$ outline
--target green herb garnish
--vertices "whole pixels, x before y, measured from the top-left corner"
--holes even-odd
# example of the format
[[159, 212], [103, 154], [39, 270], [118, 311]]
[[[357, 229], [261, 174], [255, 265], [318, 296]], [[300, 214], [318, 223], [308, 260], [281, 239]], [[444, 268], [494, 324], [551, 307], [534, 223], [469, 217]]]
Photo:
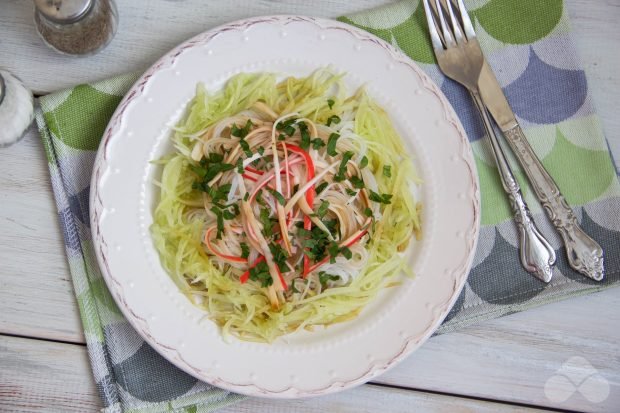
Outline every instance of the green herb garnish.
[[326, 214], [330, 205], [329, 201], [323, 200], [317, 210], [316, 214], [319, 218], [323, 218]]
[[222, 233], [224, 229], [224, 220], [223, 215], [221, 210], [215, 206], [214, 205], [211, 209], [211, 211], [216, 215], [217, 221], [217, 233], [216, 237], [217, 239], [221, 239], [222, 237]]
[[263, 226], [263, 232], [265, 236], [269, 237], [273, 235], [273, 223], [270, 217], [270, 213], [268, 209], [264, 208], [260, 210], [259, 219]]
[[340, 117], [336, 115], [333, 115], [329, 117], [327, 121], [326, 126], [330, 127], [332, 123], [335, 124], [339, 124], [341, 121]]
[[244, 139], [249, 133], [253, 125], [252, 120], [248, 119], [245, 125], [241, 128], [240, 128], [235, 124], [234, 123], [231, 127], [231, 135], [232, 135], [241, 139]]
[[280, 205], [285, 205], [286, 203], [285, 199], [281, 193], [277, 191], [270, 188], [267, 188], [267, 189], [274, 197]]
[[345, 178], [345, 174], [347, 169], [347, 165], [350, 159], [354, 156], [354, 152], [350, 151], [346, 151], [343, 155], [338, 171], [338, 173], [334, 176], [334, 180], [337, 182], [343, 181]]
[[360, 162], [359, 168], [361, 169], [365, 168], [368, 164], [368, 158], [365, 156], [363, 156]]
[[328, 139], [327, 148], [327, 153], [331, 156], [336, 156], [337, 154], [336, 149], [336, 145], [337, 141], [340, 136], [338, 133], [331, 133]]
[[355, 175], [349, 178], [349, 180], [354, 187], [358, 189], [362, 189], [366, 186], [365, 185], [362, 179]]
[[269, 246], [274, 262], [277, 264], [281, 272], [288, 272], [289, 269], [286, 263], [288, 256], [287, 252], [279, 245], [274, 243], [270, 243]]
[[[328, 185], [328, 183], [326, 182], [324, 182], [320, 184], [315, 188], [316, 193], [318, 194], [322, 192]], [[296, 190], [295, 192], [297, 192]]]
[[379, 194], [371, 190], [369, 192], [369, 199], [375, 202], [386, 204], [390, 204], [391, 202], [391, 198], [394, 196], [391, 194]]
[[300, 132], [301, 137], [300, 146], [302, 149], [307, 150], [309, 147], [311, 143], [311, 139], [307, 124], [304, 122], [300, 122], [298, 125]]
[[348, 247], [344, 246], [340, 249], [340, 253], [348, 260], [350, 260], [352, 257], [352, 252]]
[[325, 145], [324, 141], [320, 138], [316, 138], [311, 141], [312, 143], [312, 147], [317, 150], [324, 146], [326, 146]]
[[322, 287], [326, 287], [328, 281], [336, 281], [341, 278], [339, 276], [330, 274], [324, 271], [320, 271], [319, 274], [319, 282], [321, 283]]
[[248, 258], [249, 256], [250, 250], [249, 246], [245, 243], [241, 243], [240, 245], [241, 249], [241, 257], [244, 258]]
[[253, 154], [250, 148], [249, 143], [242, 138], [240, 138], [239, 144], [246, 155], [246, 156], [251, 157]]
[[383, 170], [383, 175], [389, 178], [391, 177], [391, 166], [389, 165], [384, 165]]
[[268, 264], [264, 261], [262, 261], [249, 270], [249, 278], [254, 281], [260, 282], [262, 287], [268, 287], [273, 284], [273, 280], [269, 271]]

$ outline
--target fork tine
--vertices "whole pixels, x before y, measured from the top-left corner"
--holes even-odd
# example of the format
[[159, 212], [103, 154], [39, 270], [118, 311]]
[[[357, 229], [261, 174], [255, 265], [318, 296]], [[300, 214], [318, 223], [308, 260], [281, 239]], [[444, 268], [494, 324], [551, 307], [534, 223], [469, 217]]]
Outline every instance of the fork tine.
[[443, 49], [443, 45], [440, 34], [437, 29], [437, 25], [433, 13], [429, 4], [429, 0], [423, 0], [425, 13], [426, 14], [427, 22], [429, 29], [432, 45], [434, 49]]
[[444, 0], [446, 4], [451, 23], [453, 29], [453, 33], [456, 43], [459, 43], [466, 39], [461, 29], [460, 23], [453, 10], [452, 1], [450, 0]]
[[476, 37], [476, 35], [470, 18], [462, 0], [457, 0], [458, 4], [459, 13], [461, 17], [463, 24], [464, 29], [467, 39], [472, 39]]
[[456, 46], [456, 43], [449, 27], [444, 17], [440, 0], [436, 0], [436, 9], [440, 23], [441, 28], [446, 47], [452, 47]]

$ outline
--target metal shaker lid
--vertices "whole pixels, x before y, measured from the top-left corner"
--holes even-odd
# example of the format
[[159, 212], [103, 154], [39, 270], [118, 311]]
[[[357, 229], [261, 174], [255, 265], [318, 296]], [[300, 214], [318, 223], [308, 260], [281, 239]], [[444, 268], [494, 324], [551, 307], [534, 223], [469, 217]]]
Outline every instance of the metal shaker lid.
[[34, 2], [37, 10], [41, 15], [47, 19], [56, 23], [65, 24], [76, 22], [88, 12], [92, 5], [93, 1], [91, 0], [35, 0]]

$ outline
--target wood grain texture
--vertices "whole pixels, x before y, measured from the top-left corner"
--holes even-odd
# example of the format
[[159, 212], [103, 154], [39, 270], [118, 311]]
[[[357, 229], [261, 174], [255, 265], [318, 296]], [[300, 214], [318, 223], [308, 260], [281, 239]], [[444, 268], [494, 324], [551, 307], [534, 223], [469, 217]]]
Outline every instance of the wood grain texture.
[[84, 342], [64, 249], [64, 244], [50, 182], [49, 171], [40, 139], [33, 126], [24, 139], [17, 144], [0, 150], [0, 333], [23, 335], [73, 342]]
[[337, 0], [319, 0], [315, 1], [289, 0], [204, 1], [200, 0], [145, 0], [141, 1], [117, 0], [119, 23], [117, 34], [110, 45], [97, 55], [86, 58], [63, 56], [47, 48], [39, 37], [34, 26], [32, 1], [9, 0], [3, 2], [0, 17], [0, 56], [12, 56], [1, 60], [0, 64], [19, 76], [30, 87], [38, 93], [44, 93], [130, 71], [144, 70], [164, 53], [183, 41], [197, 34], [221, 24], [246, 17], [273, 14], [297, 14], [321, 17], [335, 17], [389, 3], [394, 0], [357, 0], [353, 2]]
[[101, 403], [98, 397], [88, 362], [85, 346], [80, 345], [64, 344], [28, 339], [0, 336], [0, 412], [80, 412], [97, 411]]
[[[431, 390], [559, 408], [583, 411], [610, 412], [620, 405], [620, 315], [615, 309], [620, 308], [620, 289], [616, 288], [605, 291], [562, 301], [486, 322], [456, 332], [434, 337], [403, 362], [376, 380], [384, 383], [425, 390]], [[554, 402], [545, 395], [545, 384], [571, 357], [584, 357], [609, 384], [610, 393], [607, 399], [600, 403], [592, 403], [580, 393], [576, 392], [564, 402]]]
[[620, 20], [620, 2], [616, 0], [598, 0], [594, 2], [590, 0], [567, 0], [566, 5], [571, 21], [574, 32], [574, 39], [587, 75], [589, 87], [593, 97], [596, 108], [603, 122], [603, 127], [614, 154], [620, 154], [620, 118], [617, 114], [618, 98], [620, 94], [620, 76], [617, 71], [620, 66], [620, 31], [616, 23]]
[[[90, 375], [85, 347], [80, 345], [61, 344], [37, 340], [0, 336], [0, 411], [23, 412], [96, 412], [101, 406], [92, 380], [83, 380]], [[250, 399], [218, 411], [222, 413], [317, 413], [322, 412], [357, 413], [367, 412], [396, 413], [411, 412], [414, 405], [416, 412], [469, 412], [474, 411], [483, 413], [534, 412], [538, 410], [485, 401], [370, 385], [364, 385], [346, 392], [319, 398], [290, 401], [280, 401], [261, 399]]]
[[[413, 391], [380, 388], [370, 385], [334, 396], [298, 402], [248, 401], [231, 411], [309, 411], [385, 411], [387, 405], [395, 411], [432, 410], [463, 405], [464, 410], [499, 410], [503, 405], [468, 404], [471, 400], [421, 393], [425, 390], [585, 411], [612, 411], [620, 405], [620, 328], [620, 288], [569, 300], [483, 323], [458, 332], [433, 338], [402, 364], [378, 378], [376, 382], [417, 389]], [[113, 43], [101, 54], [86, 59], [59, 56], [45, 47], [35, 33], [30, 1], [7, 0], [3, 3], [0, 15], [0, 64], [17, 74], [38, 92], [45, 92], [131, 70], [143, 69], [164, 52], [192, 35], [229, 20], [259, 14], [290, 13], [335, 16], [390, 2], [382, 0], [306, 2], [302, 0], [225, 2], [190, 0], [132, 2], [128, 0], [117, 0], [122, 17], [119, 32]], [[82, 343], [83, 338], [49, 181], [47, 166], [38, 136], [32, 129], [24, 140], [9, 148], [0, 149], [0, 333]], [[0, 336], [0, 411], [92, 411], [98, 406], [84, 347]], [[617, 51], [620, 38], [617, 22], [620, 17], [620, 4], [615, 0], [566, 0], [567, 8], [572, 20], [576, 41], [587, 71], [591, 90], [616, 159], [620, 159], [620, 120], [615, 113], [620, 89], [620, 55]], [[591, 403], [577, 392], [563, 403], [553, 403], [544, 396], [544, 383], [572, 356], [585, 357], [611, 385], [611, 393], [603, 403]]]
[[249, 399], [240, 403], [218, 411], [218, 413], [320, 413], [328, 412], [349, 413], [409, 413], [413, 412], [420, 413], [432, 412], [437, 413], [457, 413], [466, 412], [489, 413], [517, 412], [530, 413], [542, 411], [538, 409], [456, 397], [370, 385], [364, 385], [345, 392], [323, 397], [302, 400], [276, 401], [261, 399]]

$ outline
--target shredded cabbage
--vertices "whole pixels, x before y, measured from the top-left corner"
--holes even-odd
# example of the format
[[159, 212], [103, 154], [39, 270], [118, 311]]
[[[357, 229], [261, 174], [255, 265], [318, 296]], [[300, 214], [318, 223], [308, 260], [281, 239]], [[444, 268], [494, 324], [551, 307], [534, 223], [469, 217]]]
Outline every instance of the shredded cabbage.
[[[278, 82], [275, 74], [240, 74], [232, 77], [221, 91], [210, 95], [202, 84], [198, 84], [196, 94], [185, 117], [175, 129], [174, 144], [177, 152], [162, 159], [161, 195], [155, 210], [151, 232], [163, 265], [183, 293], [221, 327], [224, 335], [232, 335], [244, 340], [267, 342], [300, 329], [310, 329], [352, 319], [386, 286], [393, 285], [397, 275], [403, 272], [413, 275], [402, 254], [409, 244], [412, 236], [421, 237], [420, 205], [412, 195], [411, 186], [420, 183], [405, 149], [387, 114], [361, 89], [349, 96], [342, 82], [343, 76], [324, 69], [302, 78], [290, 77]], [[195, 144], [210, 126], [225, 118], [247, 111], [255, 102], [263, 102], [280, 115], [295, 113], [322, 126], [336, 112], [343, 121], [336, 127], [342, 136], [348, 138], [356, 149], [356, 162], [366, 155], [369, 166], [362, 171], [365, 181], [378, 192], [392, 194], [391, 203], [374, 205], [376, 220], [362, 251], [367, 264], [356, 275], [349, 274], [340, 259], [324, 267], [341, 276], [341, 283], [332, 283], [317, 294], [310, 291], [296, 291], [279, 309], [274, 309], [260, 284], [252, 281], [242, 284], [234, 268], [215, 264], [205, 248], [203, 240], [208, 211], [204, 210], [202, 193], [192, 187], [195, 177], [190, 168], [192, 164], [191, 154]], [[384, 173], [384, 166], [392, 167], [390, 177]]]

